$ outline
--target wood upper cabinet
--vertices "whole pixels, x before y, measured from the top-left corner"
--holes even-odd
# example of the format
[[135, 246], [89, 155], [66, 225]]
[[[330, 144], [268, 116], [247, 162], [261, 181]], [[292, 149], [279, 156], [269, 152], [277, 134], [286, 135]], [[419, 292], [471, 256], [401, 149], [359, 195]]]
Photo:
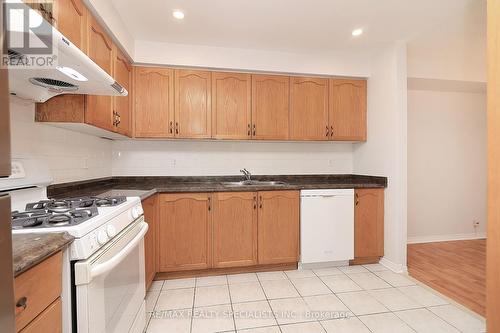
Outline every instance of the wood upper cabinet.
[[117, 96], [113, 98], [113, 120], [114, 130], [119, 133], [124, 135], [131, 136], [132, 134], [132, 96], [131, 98], [132, 90], [132, 66], [128, 60], [121, 51], [115, 48], [114, 67], [114, 79], [127, 90], [129, 94], [126, 96]]
[[330, 114], [331, 140], [358, 141], [366, 141], [367, 133], [366, 117], [367, 101], [367, 80], [362, 80], [330, 79]]
[[254, 139], [273, 140], [287, 140], [289, 136], [289, 76], [265, 75], [252, 75], [252, 136]]
[[56, 20], [55, 24], [58, 30], [76, 46], [84, 52], [87, 52], [87, 45], [86, 41], [88, 13], [87, 9], [81, 0], [54, 0], [56, 15]]
[[134, 67], [134, 97], [135, 137], [142, 138], [164, 138], [174, 137], [174, 72], [172, 69], [148, 67]]
[[216, 139], [251, 139], [251, 74], [212, 72], [212, 137]]
[[[87, 45], [88, 55], [93, 61], [109, 74], [113, 77], [114, 53], [114, 45], [104, 30], [93, 17], [89, 17]], [[86, 104], [85, 122], [92, 125], [105, 129], [113, 131], [114, 130], [113, 121], [113, 97], [109, 96], [98, 96], [88, 95], [87, 98]]]
[[247, 266], [257, 265], [257, 192], [226, 192], [214, 194], [213, 201], [213, 268]]
[[329, 94], [328, 85], [328, 79], [320, 78], [294, 77], [290, 77], [290, 139], [295, 140], [330, 140], [330, 135], [328, 101]]
[[144, 238], [146, 285], [146, 290], [149, 288], [158, 270], [157, 267], [157, 248], [158, 226], [158, 216], [159, 212], [158, 199], [158, 195], [154, 195], [141, 202], [144, 212], [144, 216], [146, 223], [148, 223], [149, 228]]
[[211, 196], [206, 193], [184, 193], [182, 194], [160, 194], [159, 248], [159, 271], [164, 272], [203, 269], [208, 269], [211, 265], [212, 254], [211, 247]]
[[175, 72], [175, 136], [181, 138], [211, 138], [211, 72], [207, 71], [184, 70], [176, 69]]
[[264, 191], [258, 193], [258, 263], [260, 264], [294, 263], [298, 261], [299, 255], [299, 191]]
[[360, 260], [363, 258], [375, 258], [374, 262], [378, 262], [378, 258], [384, 256], [384, 189], [357, 189], [355, 192], [355, 260]]

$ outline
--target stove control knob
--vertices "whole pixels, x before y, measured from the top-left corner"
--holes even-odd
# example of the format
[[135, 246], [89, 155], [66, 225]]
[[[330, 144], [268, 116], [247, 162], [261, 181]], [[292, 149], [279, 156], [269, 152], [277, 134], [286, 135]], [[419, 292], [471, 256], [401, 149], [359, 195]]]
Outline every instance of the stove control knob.
[[108, 237], [105, 231], [104, 230], [100, 230], [98, 233], [97, 238], [98, 243], [101, 245], [103, 245], [107, 243], [108, 239]]
[[113, 238], [116, 234], [116, 228], [112, 225], [108, 225], [106, 229], [107, 235], [110, 237], [108, 238]]
[[144, 214], [144, 210], [143, 210], [142, 206], [137, 206], [137, 209], [139, 213], [139, 215], [143, 215]]
[[134, 220], [138, 218], [139, 218], [140, 215], [139, 211], [137, 207], [133, 207], [131, 210], [131, 215]]

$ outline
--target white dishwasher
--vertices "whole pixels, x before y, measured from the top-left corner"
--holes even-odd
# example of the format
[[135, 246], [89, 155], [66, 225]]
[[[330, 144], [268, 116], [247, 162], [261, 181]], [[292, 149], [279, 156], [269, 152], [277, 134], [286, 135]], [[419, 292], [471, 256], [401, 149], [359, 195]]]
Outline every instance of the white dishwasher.
[[301, 265], [337, 262], [344, 262], [354, 258], [354, 189], [323, 189], [321, 190], [305, 190], [301, 191], [301, 215], [300, 228], [301, 234], [300, 238], [301, 242]]

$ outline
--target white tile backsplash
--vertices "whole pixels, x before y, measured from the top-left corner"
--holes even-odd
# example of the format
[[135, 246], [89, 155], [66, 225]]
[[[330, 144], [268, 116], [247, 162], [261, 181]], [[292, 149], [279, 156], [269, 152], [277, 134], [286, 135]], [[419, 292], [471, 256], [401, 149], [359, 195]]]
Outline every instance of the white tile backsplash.
[[35, 103], [22, 101], [18, 98], [13, 97], [10, 104], [11, 120], [11, 141], [13, 157], [27, 157], [40, 159], [45, 162], [51, 172], [55, 183], [59, 183], [111, 176], [112, 168], [112, 141], [39, 123], [34, 122]]
[[235, 142], [219, 141], [215, 142], [199, 141], [113, 141], [113, 175], [135, 176], [148, 175], [168, 176], [213, 175], [232, 175], [239, 174], [239, 169], [246, 168], [254, 174], [302, 174], [325, 173], [352, 173], [352, 144], [348, 143], [294, 142]]

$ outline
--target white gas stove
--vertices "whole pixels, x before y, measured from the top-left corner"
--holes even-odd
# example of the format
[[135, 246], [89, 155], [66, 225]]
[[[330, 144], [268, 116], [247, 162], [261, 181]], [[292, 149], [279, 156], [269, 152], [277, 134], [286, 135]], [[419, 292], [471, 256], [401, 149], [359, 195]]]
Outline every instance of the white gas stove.
[[8, 191], [12, 199], [12, 233], [41, 233], [66, 232], [75, 238], [63, 255], [63, 289], [61, 298], [63, 303], [63, 332], [94, 333], [116, 333], [127, 332], [136, 333], [143, 332], [146, 320], [145, 301], [144, 237], [148, 229], [148, 225], [144, 220], [140, 197], [91, 197], [47, 199], [46, 186], [52, 182], [50, 174], [40, 161], [28, 159], [13, 159], [12, 177], [0, 180], [0, 191]]

